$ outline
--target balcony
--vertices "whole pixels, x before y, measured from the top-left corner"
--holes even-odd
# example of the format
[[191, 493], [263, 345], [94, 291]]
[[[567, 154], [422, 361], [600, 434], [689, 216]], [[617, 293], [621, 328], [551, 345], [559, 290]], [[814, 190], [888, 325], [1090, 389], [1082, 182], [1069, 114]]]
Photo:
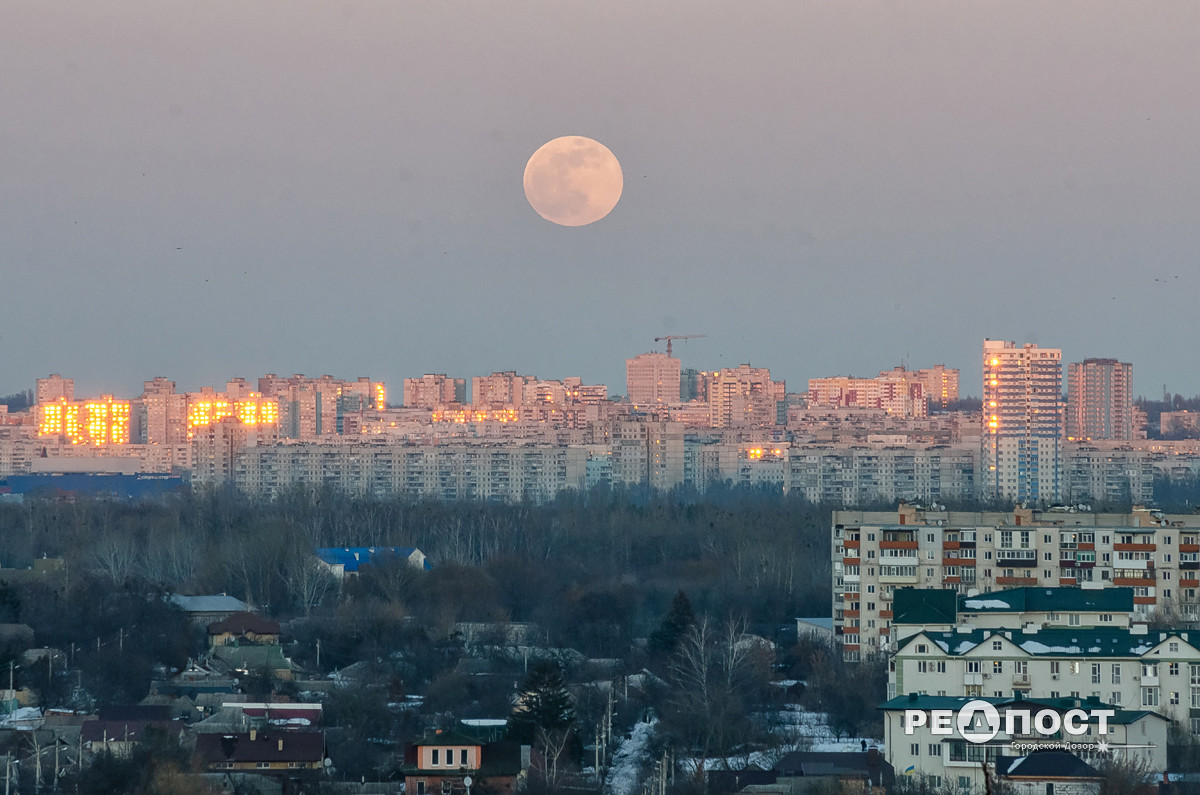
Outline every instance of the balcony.
[[1152, 552], [1156, 551], [1156, 545], [1152, 543], [1147, 544], [1143, 543], [1130, 543], [1126, 544], [1118, 543], [1113, 546], [1115, 552]]
[[964, 675], [964, 686], [978, 685], [982, 685], [983, 682], [982, 673], [968, 673]]
[[885, 541], [880, 541], [880, 549], [886, 549], [909, 550], [916, 550], [918, 547], [918, 543], [916, 540], [908, 541]]
[[1015, 688], [1031, 688], [1031, 680], [1028, 674], [1014, 674], [1012, 678], [1012, 686]]
[[1037, 586], [1037, 577], [1007, 577], [1001, 576], [996, 578], [997, 585], [1012, 586], [1012, 587]]

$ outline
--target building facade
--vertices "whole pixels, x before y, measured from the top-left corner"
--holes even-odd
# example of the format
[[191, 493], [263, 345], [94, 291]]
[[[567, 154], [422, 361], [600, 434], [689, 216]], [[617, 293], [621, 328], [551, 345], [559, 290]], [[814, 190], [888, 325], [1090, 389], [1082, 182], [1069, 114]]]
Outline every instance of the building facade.
[[1119, 362], [1115, 359], [1088, 358], [1082, 362], [1068, 363], [1068, 397], [1066, 409], [1066, 434], [1069, 439], [1084, 441], [1093, 440], [1129, 440], [1133, 438], [1132, 408], [1133, 404], [1132, 364]]
[[681, 402], [681, 363], [679, 359], [662, 353], [644, 353], [626, 360], [626, 378], [627, 398], [636, 408], [641, 409], [660, 407]]
[[983, 346], [983, 409], [981, 487], [984, 496], [1026, 501], [1057, 501], [1061, 499], [1062, 412], [1061, 407], [1061, 350], [1040, 348], [1032, 343], [1017, 347], [1014, 342], [985, 340]]
[[986, 591], [1021, 586], [1074, 587], [1088, 584], [1132, 587], [1135, 612], [1145, 615], [1159, 609], [1173, 610], [1186, 620], [1200, 620], [1200, 514], [1168, 515], [1145, 509], [1122, 514], [1017, 509], [1010, 513], [951, 512], [903, 506], [896, 512], [834, 511], [832, 530], [834, 631], [848, 660], [892, 649], [893, 600], [896, 589], [907, 587]]

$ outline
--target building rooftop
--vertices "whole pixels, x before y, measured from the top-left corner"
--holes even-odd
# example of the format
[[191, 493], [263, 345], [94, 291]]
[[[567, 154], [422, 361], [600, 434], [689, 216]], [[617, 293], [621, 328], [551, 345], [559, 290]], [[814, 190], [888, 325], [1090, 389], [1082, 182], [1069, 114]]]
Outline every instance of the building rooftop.
[[961, 597], [957, 600], [959, 612], [985, 613], [992, 612], [1133, 612], [1133, 589], [1129, 587], [1088, 588], [1066, 587], [1019, 587]]
[[1028, 632], [1017, 629], [977, 629], [967, 632], [956, 631], [944, 632], [921, 631], [901, 641], [899, 650], [906, 649], [919, 639], [924, 638], [936, 645], [942, 652], [954, 656], [967, 655], [982, 643], [1002, 640], [1016, 646], [1031, 656], [1074, 656], [1094, 658], [1118, 658], [1141, 657], [1167, 640], [1173, 638], [1188, 644], [1188, 631], [1153, 632], [1138, 634], [1122, 628], [1049, 628]]

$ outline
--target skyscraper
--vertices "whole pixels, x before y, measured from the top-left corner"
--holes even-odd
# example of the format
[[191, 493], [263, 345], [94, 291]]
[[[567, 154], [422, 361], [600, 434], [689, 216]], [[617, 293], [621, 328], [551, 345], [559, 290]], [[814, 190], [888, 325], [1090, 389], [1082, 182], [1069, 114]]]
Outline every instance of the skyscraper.
[[1129, 440], [1133, 438], [1132, 415], [1132, 365], [1115, 359], [1089, 358], [1082, 362], [1068, 363], [1068, 395], [1066, 429], [1068, 438], [1079, 440]]
[[983, 495], [1009, 498], [1019, 501], [1057, 501], [1061, 494], [1061, 455], [1062, 433], [1061, 388], [1062, 381], [1061, 349], [1042, 349], [1033, 343], [1017, 347], [1015, 342], [985, 340], [983, 346], [983, 419], [980, 482]]
[[644, 353], [626, 361], [627, 385], [627, 395], [630, 402], [639, 408], [651, 408], [680, 402], [681, 364], [680, 360], [662, 353]]

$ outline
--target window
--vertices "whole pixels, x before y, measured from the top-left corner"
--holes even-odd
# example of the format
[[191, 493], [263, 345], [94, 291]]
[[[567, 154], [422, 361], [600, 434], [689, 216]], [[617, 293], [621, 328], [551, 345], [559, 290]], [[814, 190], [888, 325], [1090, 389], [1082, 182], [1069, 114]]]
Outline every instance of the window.
[[1143, 707], [1155, 707], [1159, 706], [1159, 690], [1155, 687], [1141, 687], [1141, 702]]
[[966, 665], [967, 667], [967, 673], [981, 673], [981, 665], [980, 661], [976, 660], [968, 660]]
[[936, 672], [942, 674], [946, 673], [946, 661], [938, 661], [936, 667]]
[[269, 762], [257, 762], [255, 766], [257, 770], [258, 769], [270, 769], [271, 763]]
[[1003, 674], [1003, 661], [993, 661], [993, 674]]
[[1071, 661], [1069, 664], [1069, 672], [1074, 675], [1079, 674], [1080, 670], [1080, 661]]
[[423, 780], [417, 780], [417, 795], [426, 795], [426, 782]]
[[923, 654], [928, 652], [928, 646], [925, 644], [917, 644], [917, 653]]
[[1180, 695], [1178, 691], [1171, 691], [1170, 694], [1169, 703], [1172, 705], [1180, 705]]
[[466, 767], [468, 763], [468, 752], [465, 748], [460, 750], [460, 766]]
[[1121, 702], [1121, 695], [1120, 691], [1113, 691], [1110, 698], [1110, 703], [1114, 705], [1119, 705]]
[[1158, 665], [1154, 663], [1142, 663], [1142, 677], [1158, 677]]
[[1112, 614], [1100, 614], [1099, 619], [1101, 623], [1108, 623], [1112, 622], [1113, 618]]
[[998, 651], [1002, 650], [1003, 646], [1003, 642], [995, 639], [992, 643], [992, 648], [994, 651]]
[[931, 757], [942, 757], [942, 748], [940, 743], [930, 743], [928, 749], [928, 755]]
[[1169, 652], [1179, 652], [1179, 643], [1173, 641], [1169, 643]]
[[920, 756], [920, 743], [912, 743], [910, 747], [911, 755], [914, 756]]
[[1101, 664], [1097, 663], [1093, 663], [1091, 666], [1091, 683], [1098, 684], [1101, 682]]
[[431, 766], [440, 766], [440, 749], [434, 748], [431, 752]]
[[1171, 662], [1173, 663], [1169, 663], [1169, 667], [1168, 674], [1171, 676], [1178, 676], [1180, 673], [1180, 664], [1176, 662]]
[[1121, 664], [1111, 664], [1111, 684], [1121, 684]]
[[1014, 664], [1014, 673], [1021, 676], [1024, 676], [1028, 674], [1028, 661], [1016, 661]]
[[1076, 613], [1072, 613], [1068, 615], [1068, 626], [1073, 626], [1077, 627], [1080, 626], [1081, 620], [1080, 615]]

